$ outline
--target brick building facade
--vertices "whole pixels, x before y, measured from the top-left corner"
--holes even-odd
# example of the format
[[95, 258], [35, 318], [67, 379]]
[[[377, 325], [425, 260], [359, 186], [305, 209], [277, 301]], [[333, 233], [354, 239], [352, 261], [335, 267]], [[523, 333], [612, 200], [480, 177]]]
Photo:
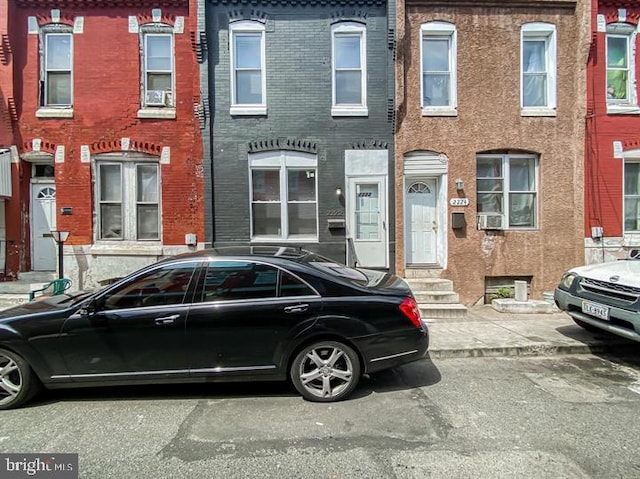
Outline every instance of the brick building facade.
[[585, 162], [585, 247], [587, 263], [597, 263], [627, 256], [630, 249], [640, 247], [640, 160], [640, 115], [638, 78], [640, 74], [640, 62], [637, 57], [640, 45], [639, 37], [640, 5], [635, 1], [593, 0], [591, 11], [592, 43], [588, 62], [587, 81], [588, 115], [586, 125]]
[[281, 244], [300, 245], [340, 261], [381, 269], [391, 269], [394, 248], [393, 169], [393, 62], [392, 49], [394, 5], [381, 1], [312, 1], [302, 4], [287, 1], [247, 2], [219, 0], [207, 3], [207, 24], [210, 103], [212, 107], [211, 178], [212, 211], [208, 215], [212, 220], [211, 238], [215, 246]]
[[9, 29], [4, 48], [10, 45], [9, 54], [14, 82], [12, 97], [16, 107], [12, 158], [15, 170], [13, 195], [6, 202], [6, 229], [15, 251], [8, 249], [7, 276], [26, 271], [56, 270], [56, 247], [49, 230], [64, 230], [70, 233], [64, 248], [65, 276], [73, 278], [75, 288], [91, 288], [110, 278], [122, 276], [165, 255], [193, 249], [204, 242], [203, 214], [204, 210], [201, 124], [196, 113], [201, 102], [197, 48], [198, 30], [195, 1], [173, 0], [154, 2], [142, 0], [132, 7], [130, 2], [116, 0], [82, 1], [17, 0], [8, 4]]
[[583, 215], [583, 171], [586, 64], [590, 40], [588, 3], [584, 0], [451, 1], [410, 0], [398, 3], [398, 51], [396, 68], [398, 116], [396, 142], [396, 269], [405, 274], [412, 269], [428, 269], [453, 281], [462, 301], [467, 305], [482, 301], [488, 292], [519, 279], [527, 281], [533, 298], [542, 299], [543, 292], [553, 289], [565, 269], [583, 263], [582, 229]]

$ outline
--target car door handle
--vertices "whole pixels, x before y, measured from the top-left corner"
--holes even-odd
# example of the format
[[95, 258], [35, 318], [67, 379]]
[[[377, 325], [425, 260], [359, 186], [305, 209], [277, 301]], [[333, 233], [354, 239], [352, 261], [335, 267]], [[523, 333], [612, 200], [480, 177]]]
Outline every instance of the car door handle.
[[297, 304], [299, 305], [289, 306], [285, 307], [284, 310], [285, 313], [297, 313], [306, 311], [309, 307], [309, 305], [307, 304]]
[[173, 324], [175, 320], [179, 318], [178, 314], [165, 317], [156, 318], [153, 322], [157, 325], [168, 325]]

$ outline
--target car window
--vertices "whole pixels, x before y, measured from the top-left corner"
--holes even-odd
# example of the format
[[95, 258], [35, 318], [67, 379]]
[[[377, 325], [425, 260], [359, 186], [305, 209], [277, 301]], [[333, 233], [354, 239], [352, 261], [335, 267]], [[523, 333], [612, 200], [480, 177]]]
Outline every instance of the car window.
[[348, 267], [348, 266], [330, 261], [309, 261], [308, 264], [321, 271], [361, 285], [367, 285], [369, 282], [369, 278], [362, 272], [356, 269]]
[[215, 261], [208, 264], [202, 292], [202, 301], [234, 300], [276, 297], [277, 293], [278, 270], [272, 266], [242, 261]]
[[172, 264], [155, 269], [135, 279], [108, 293], [103, 299], [103, 308], [108, 310], [138, 307], [177, 304], [182, 303], [190, 281], [195, 269], [195, 264]]
[[290, 274], [283, 271], [281, 275], [280, 295], [284, 297], [304, 296], [311, 295], [317, 295], [317, 293], [311, 289], [308, 285], [304, 283]]

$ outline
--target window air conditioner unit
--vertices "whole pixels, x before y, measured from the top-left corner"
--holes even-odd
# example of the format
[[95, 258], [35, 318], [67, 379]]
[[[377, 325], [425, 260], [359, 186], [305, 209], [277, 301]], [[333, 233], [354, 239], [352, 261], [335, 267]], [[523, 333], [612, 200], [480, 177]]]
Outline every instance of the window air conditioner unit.
[[148, 90], [146, 93], [146, 97], [145, 102], [147, 106], [166, 106], [166, 92], [161, 90]]
[[504, 215], [488, 214], [478, 214], [478, 229], [483, 230], [500, 230], [504, 229]]

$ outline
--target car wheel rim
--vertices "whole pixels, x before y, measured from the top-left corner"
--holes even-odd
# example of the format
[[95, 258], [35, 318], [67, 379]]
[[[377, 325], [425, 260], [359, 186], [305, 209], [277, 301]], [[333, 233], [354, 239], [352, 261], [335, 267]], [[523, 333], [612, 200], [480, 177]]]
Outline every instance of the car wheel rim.
[[12, 359], [4, 355], [0, 355], [0, 404], [5, 404], [11, 402], [19, 393], [22, 387], [22, 375], [18, 364]]
[[300, 381], [304, 388], [311, 394], [317, 397], [324, 398], [336, 397], [349, 387], [353, 380], [353, 365], [351, 360], [344, 350], [334, 346], [320, 346], [309, 350], [300, 365], [299, 375]]

